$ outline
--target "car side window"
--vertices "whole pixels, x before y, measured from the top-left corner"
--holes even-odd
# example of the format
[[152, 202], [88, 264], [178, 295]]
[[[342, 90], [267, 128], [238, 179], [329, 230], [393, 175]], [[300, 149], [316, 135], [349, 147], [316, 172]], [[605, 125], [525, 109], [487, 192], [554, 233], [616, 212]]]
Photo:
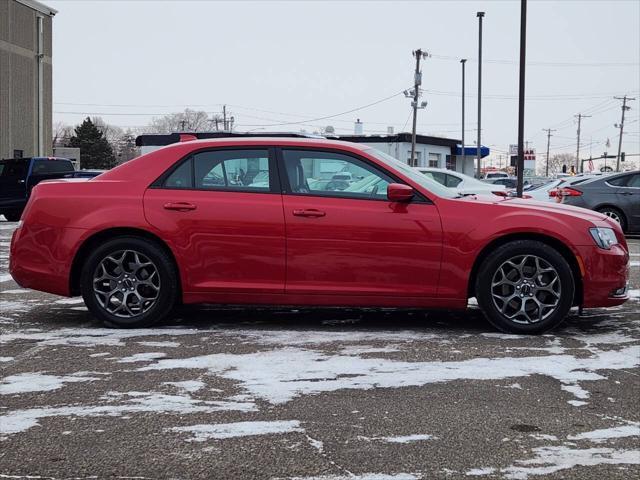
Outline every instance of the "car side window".
[[270, 191], [270, 170], [268, 150], [263, 149], [257, 150], [219, 150], [199, 152], [191, 156], [174, 170], [165, 180], [163, 186], [167, 188], [178, 188], [212, 190], [262, 191], [266, 192]]
[[337, 197], [365, 199], [386, 199], [388, 183], [393, 183], [392, 178], [376, 168], [361, 160], [348, 155], [327, 151], [289, 150], [284, 149], [282, 153], [287, 176], [292, 193], [305, 195], [319, 195]]
[[191, 157], [188, 160], [184, 162], [174, 170], [164, 182], [164, 186], [168, 188], [193, 188], [193, 184], [192, 165], [193, 161]]
[[446, 186], [450, 188], [454, 188], [458, 186], [462, 181], [463, 180], [459, 178], [452, 175], [446, 175]]
[[437, 182], [442, 185], [447, 186], [446, 184], [447, 180], [447, 175], [441, 172], [423, 171], [422, 173], [426, 176]]
[[269, 155], [268, 150], [220, 150], [201, 152], [194, 155], [194, 167], [195, 189], [214, 189], [270, 191], [269, 171]]
[[627, 183], [626, 187], [636, 188], [640, 188], [640, 174], [634, 174], [631, 178]]
[[627, 186], [627, 182], [629, 181], [630, 177], [629, 175], [625, 175], [612, 179], [606, 180], [608, 181], [606, 182], [613, 186], [620, 187]]

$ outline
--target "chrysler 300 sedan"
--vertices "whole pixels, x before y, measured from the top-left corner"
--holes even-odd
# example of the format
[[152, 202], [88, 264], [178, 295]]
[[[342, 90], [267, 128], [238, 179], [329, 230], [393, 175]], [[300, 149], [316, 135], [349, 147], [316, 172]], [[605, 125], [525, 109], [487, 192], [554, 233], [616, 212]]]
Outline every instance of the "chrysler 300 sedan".
[[[560, 324], [572, 306], [599, 307], [619, 305], [627, 300], [628, 248], [619, 225], [604, 215], [579, 208], [496, 196], [462, 196], [377, 150], [355, 144], [322, 139], [252, 138], [197, 140], [185, 135], [182, 141], [140, 157], [88, 181], [59, 180], [41, 183], [34, 189], [11, 243], [10, 272], [20, 286], [66, 296], [81, 295], [90, 311], [109, 326], [142, 327], [167, 318], [177, 304], [379, 307], [465, 309], [473, 296], [490, 322], [503, 332], [538, 333]], [[329, 188], [337, 174], [346, 179], [344, 188]]]

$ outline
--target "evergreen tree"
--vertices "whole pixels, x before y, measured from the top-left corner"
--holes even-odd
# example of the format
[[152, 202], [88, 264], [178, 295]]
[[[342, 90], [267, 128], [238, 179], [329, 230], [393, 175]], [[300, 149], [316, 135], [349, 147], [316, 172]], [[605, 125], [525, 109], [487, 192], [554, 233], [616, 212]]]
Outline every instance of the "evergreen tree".
[[80, 148], [81, 158], [80, 164], [82, 168], [89, 169], [111, 169], [115, 164], [115, 159], [112, 148], [103, 133], [99, 130], [88, 116], [82, 123], [74, 129], [75, 134], [70, 140], [70, 146]]

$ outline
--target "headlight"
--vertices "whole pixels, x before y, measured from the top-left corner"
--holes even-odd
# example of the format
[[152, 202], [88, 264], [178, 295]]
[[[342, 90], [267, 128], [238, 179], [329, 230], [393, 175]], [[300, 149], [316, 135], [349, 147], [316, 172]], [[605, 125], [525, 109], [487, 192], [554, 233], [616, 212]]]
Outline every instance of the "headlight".
[[609, 228], [595, 227], [597, 228], [590, 228], [590, 233], [595, 242], [598, 247], [609, 250], [611, 246], [615, 245], [619, 243], [613, 229]]

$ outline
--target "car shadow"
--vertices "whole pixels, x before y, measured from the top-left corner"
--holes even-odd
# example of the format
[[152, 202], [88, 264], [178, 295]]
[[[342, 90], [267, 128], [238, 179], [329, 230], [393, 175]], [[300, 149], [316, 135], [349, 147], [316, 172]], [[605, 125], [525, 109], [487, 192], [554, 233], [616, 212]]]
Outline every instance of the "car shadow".
[[[422, 333], [451, 334], [468, 334], [499, 333], [487, 320], [476, 306], [462, 311], [432, 310], [348, 308], [277, 308], [246, 306], [223, 307], [215, 306], [183, 306], [176, 309], [174, 315], [150, 328], [192, 328], [202, 330], [220, 329], [289, 330], [305, 331], [312, 330], [341, 331], [380, 331], [411, 330]], [[103, 324], [84, 309], [58, 307], [52, 311], [51, 306], [39, 305], [30, 310], [27, 318], [18, 321], [26, 327], [43, 327], [48, 329], [65, 328], [101, 328]], [[625, 312], [601, 309], [588, 311], [587, 315], [579, 317], [575, 308], [564, 323], [550, 333], [559, 336], [578, 333], [604, 333], [618, 330], [617, 322], [604, 322], [614, 317], [625, 317]]]

